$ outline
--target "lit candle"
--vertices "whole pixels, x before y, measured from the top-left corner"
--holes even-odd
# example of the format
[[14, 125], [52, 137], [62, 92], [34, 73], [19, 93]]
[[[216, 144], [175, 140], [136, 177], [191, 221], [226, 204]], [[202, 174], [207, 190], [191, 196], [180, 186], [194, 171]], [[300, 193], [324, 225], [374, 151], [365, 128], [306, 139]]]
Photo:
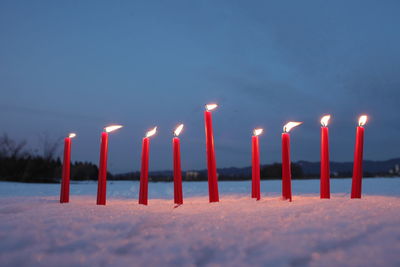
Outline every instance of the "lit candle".
[[174, 203], [178, 205], [184, 204], [183, 203], [182, 182], [181, 166], [180, 149], [180, 140], [178, 137], [182, 130], [184, 126], [185, 125], [181, 124], [175, 129], [174, 133], [173, 144], [173, 161], [174, 183]]
[[217, 107], [217, 104], [208, 104], [205, 111], [204, 115], [205, 119], [205, 124], [206, 146], [207, 159], [208, 175], [209, 198], [209, 202], [219, 202], [218, 183], [217, 173], [216, 166], [216, 162], [214, 146], [214, 142], [212, 124], [212, 116], [211, 111]]
[[263, 129], [258, 128], [260, 129], [254, 129], [252, 139], [252, 198], [257, 198], [255, 199], [260, 200], [260, 166], [259, 145], [259, 140], [258, 136], [263, 132]]
[[143, 138], [142, 147], [141, 169], [140, 183], [139, 198], [139, 204], [147, 205], [148, 203], [148, 179], [149, 161], [149, 157], [150, 137], [152, 136], [156, 133], [157, 127], [154, 127], [153, 129], [147, 132], [145, 137]]
[[71, 148], [71, 139], [75, 137], [77, 135], [74, 133], [70, 133], [69, 136], [64, 139], [64, 156], [63, 161], [62, 178], [60, 194], [60, 203], [68, 203], [69, 201], [70, 178], [70, 168]]
[[320, 155], [320, 199], [330, 199], [330, 172], [329, 149], [329, 134], [328, 123], [331, 115], [327, 115], [321, 118], [321, 145], [320, 150], [321, 148]]
[[282, 196], [284, 200], [289, 199], [290, 201], [292, 200], [291, 183], [291, 172], [290, 149], [290, 136], [289, 132], [292, 128], [297, 126], [301, 124], [303, 122], [289, 122], [283, 127], [282, 140]]
[[354, 156], [353, 171], [352, 183], [351, 198], [361, 198], [362, 179], [363, 173], [362, 168], [363, 154], [364, 132], [364, 127], [362, 127], [366, 124], [367, 120], [367, 115], [363, 115], [359, 117], [359, 126], [357, 127], [356, 134], [356, 139]]
[[103, 130], [101, 137], [100, 154], [99, 168], [98, 179], [97, 203], [97, 205], [106, 205], [106, 194], [107, 172], [107, 165], [108, 143], [108, 133], [114, 131], [123, 127], [122, 125], [112, 125], [104, 128], [104, 132]]

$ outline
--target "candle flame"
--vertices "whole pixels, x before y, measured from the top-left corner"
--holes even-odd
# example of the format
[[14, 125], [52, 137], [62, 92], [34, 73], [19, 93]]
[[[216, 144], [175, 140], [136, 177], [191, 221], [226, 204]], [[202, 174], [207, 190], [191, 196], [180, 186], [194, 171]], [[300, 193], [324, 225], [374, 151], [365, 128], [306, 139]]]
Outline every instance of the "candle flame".
[[206, 106], [206, 110], [209, 111], [213, 110], [218, 107], [218, 105], [214, 103], [210, 104], [207, 104]]
[[288, 122], [288, 123], [284, 125], [283, 130], [286, 134], [287, 133], [293, 128], [303, 123], [301, 122]]
[[157, 126], [154, 127], [154, 128], [146, 133], [146, 138], [149, 137], [153, 136], [156, 132], [157, 130]]
[[359, 122], [358, 120], [359, 126], [364, 126], [366, 123], [368, 118], [367, 115], [361, 115], [359, 118]]
[[322, 117], [321, 120], [321, 124], [323, 127], [327, 127], [330, 119], [331, 117], [330, 115], [326, 115]]
[[108, 126], [104, 128], [105, 132], [109, 133], [113, 131], [117, 130], [123, 127], [122, 125], [111, 125], [109, 126]]
[[263, 129], [261, 128], [256, 128], [258, 129], [254, 129], [253, 132], [254, 136], [257, 136], [263, 133]]
[[70, 138], [72, 138], [76, 137], [76, 133], [71, 133], [67, 136]]
[[179, 135], [181, 132], [184, 126], [184, 124], [179, 124], [181, 125], [177, 126], [174, 132], [175, 137], [176, 136], [180, 136]]

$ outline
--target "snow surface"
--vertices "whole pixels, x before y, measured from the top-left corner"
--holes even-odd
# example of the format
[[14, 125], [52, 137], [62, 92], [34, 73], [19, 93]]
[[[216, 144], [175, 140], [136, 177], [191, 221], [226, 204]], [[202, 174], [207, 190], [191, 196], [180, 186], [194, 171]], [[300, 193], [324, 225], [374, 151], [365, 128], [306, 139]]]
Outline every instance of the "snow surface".
[[[59, 196], [60, 184], [33, 184], [4, 182], [0, 182], [0, 197], [9, 196]], [[400, 196], [400, 178], [363, 178], [363, 193], [367, 194], [380, 195]], [[122, 198], [137, 199], [139, 190], [139, 181], [108, 181], [107, 186], [107, 198]], [[251, 181], [237, 181], [233, 182], [223, 181], [219, 183], [219, 190], [221, 194], [250, 194], [251, 186]], [[312, 180], [292, 180], [292, 187], [293, 195], [302, 194], [319, 194], [319, 190], [320, 184], [318, 179]], [[149, 183], [149, 198], [173, 199], [173, 184], [166, 182]], [[97, 182], [92, 181], [88, 182], [71, 182], [71, 201], [73, 201], [75, 195], [91, 195], [95, 196], [97, 193]], [[207, 182], [183, 182], [183, 191], [184, 197], [193, 196], [205, 196], [208, 192], [208, 186]], [[280, 195], [282, 183], [281, 180], [261, 180], [261, 195]], [[331, 179], [331, 193], [350, 193], [351, 185], [351, 179]]]
[[[335, 193], [330, 200], [320, 200], [317, 194], [306, 191], [313, 190], [318, 181], [294, 181], [293, 189], [297, 194], [291, 203], [279, 199], [280, 188], [264, 195], [260, 202], [248, 198], [249, 182], [230, 182], [220, 183], [222, 202], [209, 204], [203, 183], [185, 183], [186, 193], [183, 206], [174, 207], [168, 193], [172, 184], [162, 183], [148, 185], [153, 197], [147, 206], [138, 205], [134, 189], [128, 186], [129, 182], [115, 182], [109, 185], [109, 195], [107, 206], [95, 206], [95, 193], [91, 192], [94, 183], [76, 183], [73, 187], [91, 188], [76, 195], [77, 188], [72, 189], [71, 204], [58, 204], [59, 185], [0, 183], [0, 266], [144, 266], [360, 266], [400, 266], [400, 179], [364, 179], [364, 188], [372, 191], [360, 200], [350, 200], [347, 191], [350, 180], [342, 180], [342, 193]], [[269, 181], [263, 185], [273, 189], [273, 183]], [[383, 190], [389, 190], [391, 196], [385, 196]], [[338, 180], [332, 180], [333, 187], [337, 186]]]

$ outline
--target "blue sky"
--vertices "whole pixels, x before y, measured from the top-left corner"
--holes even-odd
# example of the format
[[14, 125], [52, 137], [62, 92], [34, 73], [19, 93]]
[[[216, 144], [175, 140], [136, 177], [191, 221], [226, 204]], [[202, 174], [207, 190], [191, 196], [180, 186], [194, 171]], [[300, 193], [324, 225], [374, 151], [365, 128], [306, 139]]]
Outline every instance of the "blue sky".
[[182, 121], [187, 126], [181, 136], [182, 148], [182, 168], [187, 169], [205, 168], [205, 145], [203, 115], [204, 103], [217, 102], [221, 106], [214, 113], [214, 123], [217, 164], [221, 167], [250, 165], [250, 138], [253, 127], [264, 127], [265, 133], [260, 139], [262, 164], [280, 161], [280, 136], [283, 124], [290, 120], [304, 121], [303, 125], [292, 131], [292, 160], [319, 160], [319, 119], [324, 114], [331, 113], [331, 159], [337, 161], [352, 161], [355, 129], [358, 115], [365, 113], [371, 117], [366, 129], [365, 159], [380, 160], [399, 156], [400, 136], [399, 120], [400, 78], [400, 30], [400, 3], [395, 1], [152, 1], [0, 1], [0, 120], [1, 130], [18, 140], [28, 140], [32, 148], [40, 150], [40, 137], [46, 135], [55, 140], [74, 130], [78, 135], [73, 145], [73, 159], [98, 162], [100, 132], [103, 126], [112, 123], [122, 123], [126, 127], [110, 136], [109, 170], [113, 172], [138, 171], [140, 164], [141, 139], [147, 130], [157, 124], [160, 132], [152, 139], [150, 168], [154, 170], [171, 169], [171, 140], [173, 128]]

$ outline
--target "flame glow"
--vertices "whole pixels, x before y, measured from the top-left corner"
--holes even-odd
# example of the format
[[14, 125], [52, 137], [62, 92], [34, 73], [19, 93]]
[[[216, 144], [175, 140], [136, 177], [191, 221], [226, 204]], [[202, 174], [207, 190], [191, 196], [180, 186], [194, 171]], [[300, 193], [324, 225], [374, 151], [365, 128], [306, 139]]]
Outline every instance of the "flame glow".
[[284, 125], [283, 130], [286, 134], [287, 133], [293, 128], [303, 123], [301, 122], [288, 122], [288, 123]]
[[174, 132], [175, 137], [176, 136], [180, 136], [179, 135], [181, 132], [184, 126], [184, 124], [180, 124], [179, 127], [178, 125]]
[[322, 117], [321, 120], [321, 125], [324, 127], [328, 126], [329, 121], [331, 117], [330, 115], [326, 115]]
[[76, 137], [76, 133], [71, 133], [67, 136], [70, 138], [72, 138]]
[[206, 110], [209, 111], [213, 110], [218, 107], [218, 105], [213, 103], [214, 104], [207, 104], [206, 106]]
[[360, 126], [364, 126], [366, 123], [368, 118], [367, 115], [361, 115], [359, 118], [359, 123], [358, 121], [359, 125]]
[[104, 128], [105, 132], [109, 133], [110, 132], [117, 130], [123, 127], [122, 125], [111, 125], [109, 126], [108, 126]]
[[254, 129], [253, 132], [254, 136], [258, 136], [258, 135], [262, 134], [263, 130], [262, 128], [256, 128], [258, 129]]
[[154, 135], [155, 134], [157, 130], [157, 126], [155, 127], [151, 130], [146, 133], [146, 137], [150, 137]]

